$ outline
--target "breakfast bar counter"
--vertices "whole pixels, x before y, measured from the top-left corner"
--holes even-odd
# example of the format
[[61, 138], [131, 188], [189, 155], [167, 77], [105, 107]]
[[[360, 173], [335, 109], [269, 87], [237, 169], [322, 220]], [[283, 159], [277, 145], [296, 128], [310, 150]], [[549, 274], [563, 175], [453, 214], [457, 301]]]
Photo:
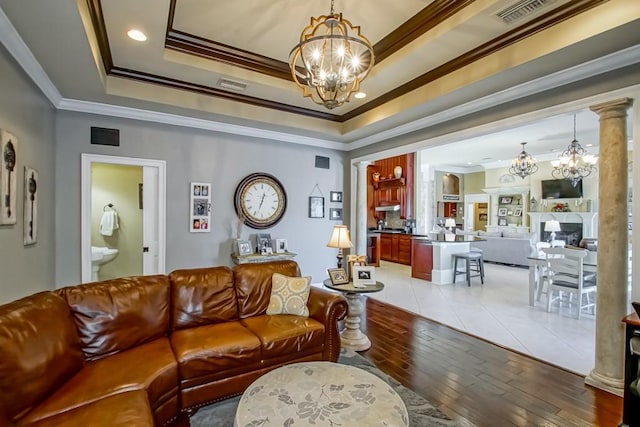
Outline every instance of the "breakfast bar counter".
[[435, 284], [448, 284], [453, 283], [453, 254], [465, 253], [470, 251], [470, 243], [474, 241], [479, 241], [484, 240], [474, 236], [456, 235], [454, 240], [450, 241], [446, 240], [444, 234], [440, 234], [429, 237], [414, 237], [412, 243], [412, 251], [413, 255], [412, 266], [412, 277], [421, 279], [428, 280]]

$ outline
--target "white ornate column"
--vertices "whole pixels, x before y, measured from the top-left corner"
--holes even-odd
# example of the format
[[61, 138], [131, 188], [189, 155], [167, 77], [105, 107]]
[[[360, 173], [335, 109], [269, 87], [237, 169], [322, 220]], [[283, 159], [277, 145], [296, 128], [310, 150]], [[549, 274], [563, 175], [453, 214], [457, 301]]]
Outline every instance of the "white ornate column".
[[627, 173], [627, 135], [626, 128], [627, 110], [632, 104], [632, 99], [624, 98], [592, 106], [591, 110], [600, 115], [599, 162], [598, 255], [596, 330], [595, 367], [584, 380], [587, 384], [606, 390], [617, 395], [623, 396], [624, 380], [624, 328], [621, 320], [628, 312], [628, 290], [627, 281], [628, 267], [627, 188], [628, 182]]
[[[357, 171], [356, 194], [356, 209], [355, 254], [362, 255], [367, 254], [367, 166], [371, 163], [367, 161], [361, 161], [355, 164]], [[352, 235], [354, 234], [352, 229]]]

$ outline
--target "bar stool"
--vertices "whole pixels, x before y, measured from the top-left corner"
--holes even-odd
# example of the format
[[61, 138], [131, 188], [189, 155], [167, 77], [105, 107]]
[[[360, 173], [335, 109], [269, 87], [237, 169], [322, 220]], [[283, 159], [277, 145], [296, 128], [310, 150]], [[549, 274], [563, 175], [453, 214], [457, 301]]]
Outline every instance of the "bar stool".
[[[480, 276], [482, 285], [484, 282], [484, 271], [483, 254], [476, 251], [469, 251], [471, 252], [454, 254], [454, 274], [453, 283], [455, 284], [457, 274], [466, 275], [466, 279], [469, 287], [471, 286], [471, 278]], [[465, 270], [458, 270], [458, 261], [463, 260], [465, 266]], [[471, 274], [472, 272], [476, 272], [476, 274]]]

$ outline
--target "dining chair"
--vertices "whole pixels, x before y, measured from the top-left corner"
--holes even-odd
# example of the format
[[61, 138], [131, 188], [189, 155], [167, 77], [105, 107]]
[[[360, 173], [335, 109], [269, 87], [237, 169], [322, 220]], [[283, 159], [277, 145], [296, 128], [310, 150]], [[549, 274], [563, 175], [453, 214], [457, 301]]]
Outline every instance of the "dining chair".
[[[546, 263], [540, 266], [537, 273], [539, 275], [537, 282], [538, 283], [536, 301], [540, 301], [542, 294], [547, 294], [549, 277], [548, 272], [547, 265]], [[538, 251], [538, 256], [545, 258], [545, 260], [549, 257], [562, 257], [562, 254], [547, 254], [546, 249], [552, 248], [552, 243], [548, 242], [539, 242], [535, 245]], [[562, 240], [557, 242], [563, 242]]]
[[[596, 305], [595, 295], [597, 287], [597, 277], [596, 273], [589, 272], [585, 273], [584, 268], [584, 259], [588, 251], [564, 248], [553, 247], [542, 250], [547, 254], [547, 311], [550, 312], [552, 303], [557, 300], [560, 308], [564, 301], [563, 297], [563, 293], [568, 292], [569, 296], [568, 302], [570, 307], [572, 303], [571, 295], [576, 294], [577, 298], [577, 318], [579, 319], [583, 309], [588, 308], [592, 308], [592, 312], [595, 313]], [[557, 291], [558, 296], [554, 296]], [[593, 300], [591, 297], [593, 293]]]

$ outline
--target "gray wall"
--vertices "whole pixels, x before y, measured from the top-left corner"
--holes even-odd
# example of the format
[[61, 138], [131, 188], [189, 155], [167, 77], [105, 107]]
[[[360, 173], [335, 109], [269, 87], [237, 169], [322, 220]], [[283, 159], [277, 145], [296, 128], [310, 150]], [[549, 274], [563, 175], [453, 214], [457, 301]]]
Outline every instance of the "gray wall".
[[[12, 179], [16, 178], [17, 199], [17, 224], [0, 226], [0, 303], [10, 301], [35, 292], [54, 288], [54, 164], [53, 160], [54, 154], [55, 111], [49, 102], [24, 74], [4, 48], [0, 44], [0, 127], [12, 133], [19, 140], [17, 163]], [[25, 164], [39, 171], [39, 180], [37, 190], [38, 198], [38, 230], [37, 243], [29, 246], [23, 246], [23, 222], [24, 168]]]
[[[348, 196], [341, 204], [329, 203], [329, 191], [343, 191], [344, 171], [344, 155], [339, 152], [270, 140], [244, 137], [202, 130], [89, 114], [58, 111], [56, 131], [57, 148], [56, 153], [56, 185], [59, 190], [56, 206], [56, 285], [78, 284], [81, 280], [80, 251], [80, 169], [81, 153], [88, 153], [163, 160], [167, 161], [167, 243], [166, 272], [177, 269], [206, 266], [231, 265], [230, 252], [236, 218], [233, 202], [235, 187], [246, 175], [256, 172], [265, 172], [276, 176], [284, 185], [288, 198], [288, 206], [284, 219], [273, 228], [265, 230], [274, 238], [287, 238], [289, 251], [299, 254], [296, 258], [303, 274], [313, 276], [313, 282], [320, 282], [327, 277], [326, 269], [335, 266], [336, 250], [326, 247], [333, 225], [339, 223], [328, 219], [328, 207], [343, 207], [347, 218]], [[190, 181], [207, 182], [212, 184], [212, 219], [209, 233], [188, 233]], [[120, 147], [90, 145], [90, 126], [120, 129]], [[324, 196], [326, 214], [324, 219], [308, 219], [308, 199], [317, 184]], [[315, 154], [330, 157], [330, 169], [315, 169]], [[242, 238], [252, 237], [257, 231], [244, 226]]]

